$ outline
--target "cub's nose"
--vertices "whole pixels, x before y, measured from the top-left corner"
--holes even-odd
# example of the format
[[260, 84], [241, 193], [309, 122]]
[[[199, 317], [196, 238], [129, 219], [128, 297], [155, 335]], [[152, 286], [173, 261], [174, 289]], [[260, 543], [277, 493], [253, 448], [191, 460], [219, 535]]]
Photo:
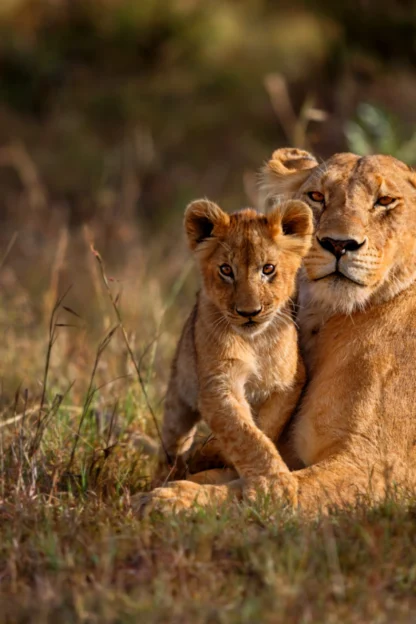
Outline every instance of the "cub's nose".
[[323, 248], [331, 253], [338, 259], [342, 256], [348, 251], [355, 251], [359, 249], [363, 245], [365, 241], [360, 243], [354, 239], [340, 240], [334, 239], [329, 237], [325, 237], [321, 239], [317, 238], [318, 242]]
[[236, 312], [241, 316], [245, 318], [249, 318], [257, 316], [262, 310], [261, 306], [260, 308], [249, 310], [245, 310], [237, 308], [236, 307]]

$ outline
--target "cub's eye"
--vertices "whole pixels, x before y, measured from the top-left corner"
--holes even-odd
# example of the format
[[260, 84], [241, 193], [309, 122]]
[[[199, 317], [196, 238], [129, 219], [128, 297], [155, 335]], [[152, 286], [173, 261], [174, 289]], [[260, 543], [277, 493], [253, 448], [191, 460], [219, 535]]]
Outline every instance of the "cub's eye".
[[388, 206], [394, 202], [395, 200], [396, 199], [390, 196], [382, 196], [376, 201], [375, 205]]
[[273, 274], [275, 270], [275, 266], [271, 264], [265, 264], [263, 267], [263, 274], [268, 275], [269, 275]]
[[324, 196], [321, 192], [315, 191], [307, 193], [308, 197], [313, 201], [318, 203], [322, 203], [323, 204], [325, 200]]
[[220, 266], [220, 271], [222, 275], [229, 277], [233, 277], [233, 271], [230, 265], [226, 264], [224, 264]]

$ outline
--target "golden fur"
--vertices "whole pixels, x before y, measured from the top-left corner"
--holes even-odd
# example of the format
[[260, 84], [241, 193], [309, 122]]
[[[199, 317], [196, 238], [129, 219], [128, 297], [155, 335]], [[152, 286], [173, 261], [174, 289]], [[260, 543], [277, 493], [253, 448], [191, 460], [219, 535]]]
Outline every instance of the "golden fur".
[[280, 205], [266, 216], [249, 209], [227, 215], [215, 203], [199, 199], [187, 207], [184, 224], [189, 245], [195, 256], [202, 279], [202, 287], [193, 310], [186, 322], [175, 355], [166, 399], [162, 435], [163, 449], [161, 455], [162, 469], [167, 454], [178, 474], [183, 473], [187, 452], [193, 440], [196, 424], [202, 416], [214, 433], [223, 456], [247, 479], [267, 467], [269, 454], [298, 401], [305, 377], [304, 368], [298, 353], [298, 338], [291, 312], [291, 297], [294, 293], [296, 276], [303, 257], [309, 248], [312, 231], [312, 212], [303, 202], [291, 200]]
[[[276, 150], [263, 173], [263, 199], [266, 203], [271, 198], [298, 198], [309, 203], [314, 213], [315, 233], [300, 284], [300, 310], [299, 317], [301, 344], [306, 359], [308, 382], [300, 407], [294, 419], [293, 434], [297, 452], [306, 467], [284, 475], [284, 465], [277, 451], [273, 451], [269, 464], [273, 469], [263, 471], [263, 484], [272, 494], [313, 513], [334, 504], [354, 503], [358, 496], [374, 501], [385, 496], [390, 488], [416, 488], [416, 173], [403, 163], [389, 156], [370, 156], [361, 158], [353, 154], [337, 154], [320, 165], [311, 154], [294, 149]], [[189, 507], [195, 500], [201, 504], [223, 500], [232, 495], [250, 492], [243, 479], [227, 485], [201, 486], [195, 483], [179, 482], [173, 487], [157, 490], [149, 496], [150, 507]], [[276, 476], [279, 470], [284, 480]]]

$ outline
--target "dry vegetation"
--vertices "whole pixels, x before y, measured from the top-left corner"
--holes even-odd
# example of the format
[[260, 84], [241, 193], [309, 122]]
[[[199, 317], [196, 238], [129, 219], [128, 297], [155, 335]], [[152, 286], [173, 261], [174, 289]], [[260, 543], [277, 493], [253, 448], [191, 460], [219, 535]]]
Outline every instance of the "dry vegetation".
[[38, 251], [37, 271], [49, 270], [48, 287], [36, 296], [18, 280], [19, 238], [11, 240], [0, 266], [2, 320], [0, 458], [0, 621], [9, 622], [237, 622], [410, 622], [414, 620], [416, 575], [416, 499], [393, 496], [378, 508], [359, 507], [311, 521], [270, 506], [266, 499], [254, 507], [239, 504], [212, 510], [196, 509], [192, 516], [152, 517], [143, 521], [133, 516], [129, 504], [130, 495], [148, 487], [152, 464], [152, 441], [157, 438], [153, 417], [160, 418], [169, 362], [184, 311], [188, 309], [194, 282], [180, 238], [167, 255], [154, 261], [150, 252], [138, 257], [133, 250], [146, 248], [132, 225], [135, 241], [127, 262], [102, 272], [102, 262], [91, 247], [91, 230], [72, 235], [63, 229], [50, 248]]
[[[382, 150], [414, 157], [407, 124], [414, 123], [415, 77], [405, 58], [415, 57], [407, 3], [384, 0], [342, 3], [251, 0], [214, 0], [208, 4], [194, 0], [100, 0], [40, 2], [33, 0], [1, 0], [0, 7], [0, 622], [176, 622], [180, 623], [325, 622], [413, 622], [416, 609], [416, 499], [393, 495], [377, 508], [358, 507], [310, 521], [261, 501], [255, 508], [244, 505], [211, 510], [196, 509], [192, 517], [136, 519], [129, 508], [130, 495], [148, 487], [169, 365], [178, 333], [197, 286], [182, 236], [181, 214], [188, 199], [207, 194], [230, 210], [253, 198], [253, 173], [274, 147], [291, 142], [316, 148], [321, 155], [350, 146], [358, 151]], [[391, 108], [404, 122], [369, 106], [355, 110], [358, 102], [367, 100]], [[378, 49], [393, 60], [391, 68], [379, 62]], [[393, 17], [399, 46], [388, 26]], [[102, 253], [105, 275], [95, 251]]]

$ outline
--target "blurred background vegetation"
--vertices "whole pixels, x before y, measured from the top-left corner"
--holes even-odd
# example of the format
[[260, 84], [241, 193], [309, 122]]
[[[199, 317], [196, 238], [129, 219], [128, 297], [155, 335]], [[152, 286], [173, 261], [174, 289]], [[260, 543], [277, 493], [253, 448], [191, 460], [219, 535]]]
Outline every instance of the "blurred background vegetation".
[[[187, 201], [206, 195], [230, 211], [256, 203], [256, 172], [275, 148], [287, 145], [310, 148], [320, 159], [347, 148], [358, 153], [388, 152], [416, 165], [416, 0], [0, 0], [0, 622], [13, 622], [301, 622], [385, 622], [411, 622], [415, 602], [414, 527], [415, 507], [388, 500], [379, 510], [336, 516], [334, 522], [305, 523], [277, 510], [200, 513], [193, 522], [164, 519], [153, 525], [134, 520], [129, 509], [130, 494], [149, 486], [170, 363], [181, 327], [193, 304], [197, 278], [182, 233], [182, 216]], [[103, 278], [96, 248], [102, 256], [107, 277]], [[114, 305], [122, 316], [123, 332]]]
[[[175, 336], [183, 318], [175, 311], [189, 308], [196, 281], [188, 278], [188, 256], [182, 236], [182, 214], [187, 201], [204, 194], [231, 210], [256, 202], [256, 171], [275, 148], [285, 145], [307, 147], [323, 158], [346, 149], [361, 153], [390, 152], [412, 163], [416, 161], [414, 126], [416, 119], [416, 3], [412, 0], [277, 0], [0, 0], [0, 322], [4, 337], [0, 351], [0, 378], [23, 384], [32, 366], [41, 366], [41, 357], [22, 358], [29, 348], [24, 340], [31, 332], [44, 330], [54, 299], [70, 285], [69, 301], [95, 340], [109, 326], [89, 245], [94, 241], [123, 295], [122, 300], [130, 331], [137, 331], [138, 348], [143, 348], [168, 317]], [[67, 361], [77, 339], [71, 338], [62, 358]], [[166, 370], [172, 347], [168, 346], [160, 369]]]

